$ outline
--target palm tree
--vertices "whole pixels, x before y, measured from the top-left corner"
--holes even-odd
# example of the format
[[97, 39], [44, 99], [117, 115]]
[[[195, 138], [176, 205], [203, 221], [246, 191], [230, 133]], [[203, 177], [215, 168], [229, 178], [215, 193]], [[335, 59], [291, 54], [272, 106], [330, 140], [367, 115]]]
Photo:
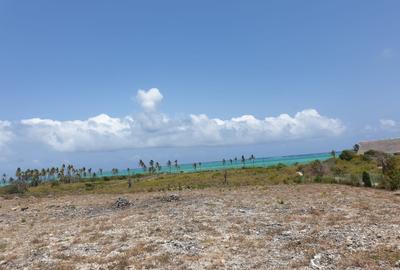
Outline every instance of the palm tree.
[[143, 169], [145, 172], [147, 168], [144, 162], [142, 161], [144, 160], [140, 160], [139, 163], [139, 167]]
[[175, 160], [174, 163], [174, 165], [177, 171], [178, 171], [179, 167], [178, 162], [178, 160]]
[[172, 169], [172, 164], [171, 160], [168, 160], [167, 162], [167, 166], [169, 167], [170, 174]]
[[155, 165], [155, 169], [157, 172], [158, 174], [160, 172], [162, 168], [160, 164], [158, 163], [160, 162], [156, 162]]
[[196, 172], [197, 170], [197, 163], [193, 163], [193, 168]]
[[231, 158], [229, 161], [231, 165], [233, 164], [233, 160]]
[[118, 169], [117, 168], [113, 168], [112, 170], [112, 174], [115, 176], [116, 175], [118, 175]]
[[38, 169], [37, 171], [36, 169], [32, 171], [30, 176], [31, 180], [31, 185], [34, 186], [38, 186], [40, 182], [39, 178], [39, 174], [40, 176]]
[[245, 167], [246, 161], [245, 157], [244, 156], [243, 154], [241, 160], [241, 161], [243, 165], [243, 167]]
[[102, 175], [103, 175], [103, 169], [101, 167], [99, 170], [99, 174]]
[[149, 163], [149, 171], [150, 173], [154, 173], [155, 172], [154, 161], [155, 160], [150, 160]]
[[16, 171], [15, 175], [17, 178], [17, 180], [21, 180], [22, 175], [22, 171], [21, 168], [18, 167]]
[[3, 184], [7, 183], [6, 182], [6, 175], [4, 172], [2, 180]]
[[331, 155], [335, 160], [336, 158], [336, 151], [334, 150], [331, 151]]
[[200, 161], [198, 164], [200, 170], [201, 170], [202, 164]]
[[222, 164], [225, 168], [226, 162], [225, 157], [222, 161]]
[[130, 168], [127, 168], [127, 173], [129, 177], [130, 174]]
[[40, 176], [43, 178], [41, 179], [48, 180], [46, 176], [47, 176], [47, 173], [45, 169], [43, 168], [42, 167], [40, 174]]
[[255, 156], [252, 154], [250, 158], [248, 159], [252, 161], [253, 165], [254, 168]]

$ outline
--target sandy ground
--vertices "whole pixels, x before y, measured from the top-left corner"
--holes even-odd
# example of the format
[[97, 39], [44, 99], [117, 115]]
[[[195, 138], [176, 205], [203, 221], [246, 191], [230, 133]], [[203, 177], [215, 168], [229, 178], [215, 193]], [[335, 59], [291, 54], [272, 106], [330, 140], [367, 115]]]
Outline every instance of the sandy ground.
[[147, 193], [124, 195], [133, 205], [118, 210], [112, 205], [120, 196], [112, 195], [67, 196], [56, 198], [28, 198], [0, 199], [0, 269], [400, 269], [400, 197], [390, 192], [379, 190], [332, 185], [280, 185], [264, 187], [247, 187], [228, 190], [212, 189], [178, 192], [176, 198], [169, 193]]

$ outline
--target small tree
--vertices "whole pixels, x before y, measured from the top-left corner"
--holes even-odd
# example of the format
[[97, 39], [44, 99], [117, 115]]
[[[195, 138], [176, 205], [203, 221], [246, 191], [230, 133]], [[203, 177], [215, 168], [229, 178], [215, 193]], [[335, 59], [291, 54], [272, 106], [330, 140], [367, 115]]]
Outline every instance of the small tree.
[[356, 154], [358, 152], [360, 148], [359, 144], [355, 144], [353, 147], [353, 150]]
[[354, 151], [350, 150], [343, 150], [341, 154], [339, 156], [340, 159], [348, 161], [352, 160], [355, 157], [356, 153]]
[[365, 187], [372, 187], [372, 184], [370, 174], [368, 172], [364, 171], [362, 175], [362, 180]]
[[241, 160], [243, 167], [245, 167], [246, 163], [246, 159], [245, 158], [243, 154]]

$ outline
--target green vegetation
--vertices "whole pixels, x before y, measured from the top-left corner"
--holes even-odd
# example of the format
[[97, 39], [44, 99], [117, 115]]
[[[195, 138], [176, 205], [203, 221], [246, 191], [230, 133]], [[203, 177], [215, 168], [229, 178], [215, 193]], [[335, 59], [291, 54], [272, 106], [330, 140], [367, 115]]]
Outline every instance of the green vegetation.
[[372, 184], [370, 174], [368, 172], [364, 171], [362, 175], [362, 180], [365, 187], [372, 187]]
[[[11, 185], [0, 188], [0, 194], [19, 194], [24, 193], [28, 195], [40, 196], [64, 194], [83, 194], [124, 193], [161, 191], [191, 189], [201, 189], [211, 187], [259, 186], [279, 184], [324, 183], [330, 183], [381, 188], [392, 190], [400, 189], [400, 157], [388, 155], [380, 152], [370, 151], [362, 155], [358, 155], [352, 150], [347, 150], [342, 152], [338, 158], [333, 157], [323, 162], [317, 160], [309, 164], [298, 164], [290, 166], [280, 164], [266, 168], [253, 167], [220, 171], [208, 171], [176, 174], [160, 173], [125, 176], [117, 176], [87, 179], [87, 180], [78, 179], [74, 181], [51, 181], [28, 187], [20, 181], [16, 181]], [[156, 162], [153, 167], [157, 168]]]

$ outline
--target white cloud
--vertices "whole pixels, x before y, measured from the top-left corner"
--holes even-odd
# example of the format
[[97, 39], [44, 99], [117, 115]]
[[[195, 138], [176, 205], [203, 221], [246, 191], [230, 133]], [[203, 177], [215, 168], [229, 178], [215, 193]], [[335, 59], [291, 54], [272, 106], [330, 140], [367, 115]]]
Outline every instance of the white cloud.
[[139, 90], [136, 97], [142, 108], [148, 111], [152, 111], [156, 109], [157, 105], [162, 101], [163, 97], [159, 90], [156, 88], [152, 88], [147, 91], [143, 90]]
[[4, 148], [7, 144], [9, 142], [13, 139], [14, 135], [11, 129], [11, 123], [7, 121], [4, 121], [0, 120], [0, 149]]
[[381, 127], [385, 127], [392, 128], [396, 126], [397, 124], [394, 120], [388, 119], [381, 119], [380, 121]]
[[388, 131], [399, 131], [400, 129], [400, 123], [397, 122], [391, 119], [381, 119], [380, 121], [380, 125], [381, 129]]
[[381, 53], [381, 57], [382, 57], [386, 59], [390, 59], [394, 57], [395, 55], [396, 57], [396, 53], [394, 49], [390, 48], [386, 48], [384, 49], [383, 49]]
[[[145, 105], [145, 109], [153, 109], [137, 115], [121, 118], [114, 118], [104, 114], [85, 120], [62, 121], [34, 118], [20, 121], [25, 132], [30, 139], [47, 145], [55, 150], [63, 152], [84, 151], [95, 151], [114, 150], [130, 148], [147, 148], [156, 147], [211, 146], [237, 145], [263, 143], [340, 135], [344, 132], [345, 128], [340, 120], [329, 118], [321, 115], [314, 109], [303, 110], [292, 117], [287, 114], [259, 119], [251, 115], [246, 115], [225, 120], [209, 118], [206, 114], [194, 115], [181, 119], [172, 119], [161, 113], [154, 111], [156, 105]], [[139, 91], [138, 96], [144, 93]]]

